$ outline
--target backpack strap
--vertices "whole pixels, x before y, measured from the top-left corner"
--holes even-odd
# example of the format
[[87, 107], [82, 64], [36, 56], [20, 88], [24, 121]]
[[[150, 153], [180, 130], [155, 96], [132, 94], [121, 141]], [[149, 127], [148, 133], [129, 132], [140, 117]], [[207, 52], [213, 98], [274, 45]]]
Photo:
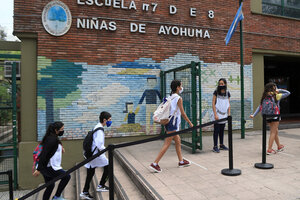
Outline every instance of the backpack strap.
[[[104, 128], [103, 127], [100, 127], [96, 128], [94, 131], [93, 129], [93, 134], [99, 130], [102, 130], [104, 133]], [[98, 149], [96, 146], [95, 148], [92, 152], [92, 156], [93, 154], [96, 150], [97, 149]]]

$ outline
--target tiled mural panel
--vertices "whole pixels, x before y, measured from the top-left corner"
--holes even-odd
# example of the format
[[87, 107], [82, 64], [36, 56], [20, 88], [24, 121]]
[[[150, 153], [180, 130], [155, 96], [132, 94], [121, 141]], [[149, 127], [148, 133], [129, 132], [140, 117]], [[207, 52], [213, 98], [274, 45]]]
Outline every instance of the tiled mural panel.
[[[231, 94], [231, 103], [234, 129], [240, 128], [240, 64], [231, 62], [225, 63], [204, 63], [195, 55], [179, 53], [173, 57], [170, 57], [158, 63], [150, 58], [141, 58], [132, 62], [110, 63], [106, 65], [89, 65], [88, 63], [70, 62], [67, 60], [52, 60], [42, 56], [38, 56], [38, 140], [41, 140], [45, 132], [47, 124], [52, 121], [63, 121], [65, 125], [65, 139], [82, 139], [88, 131], [93, 128], [98, 121], [98, 118], [101, 111], [107, 111], [111, 113], [113, 123], [111, 128], [107, 128], [107, 134], [111, 137], [141, 135], [152, 135], [160, 133], [160, 125], [153, 124], [152, 118], [152, 114], [160, 102], [161, 97], [160, 90], [160, 72], [188, 64], [192, 61], [201, 62], [202, 98], [202, 110], [203, 122], [210, 121], [212, 94], [216, 86], [218, 79], [222, 77], [228, 79], [228, 88]], [[252, 109], [252, 66], [244, 66], [245, 104], [245, 116], [246, 120]], [[246, 128], [252, 127], [252, 121], [247, 119]], [[169, 91], [169, 86], [167, 86], [167, 94]]]

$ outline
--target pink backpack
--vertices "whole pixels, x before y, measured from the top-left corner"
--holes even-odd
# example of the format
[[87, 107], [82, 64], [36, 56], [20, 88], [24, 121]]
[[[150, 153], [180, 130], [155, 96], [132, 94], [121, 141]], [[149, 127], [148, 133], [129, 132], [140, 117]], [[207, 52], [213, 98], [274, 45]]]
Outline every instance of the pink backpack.
[[35, 171], [38, 164], [39, 159], [39, 155], [41, 154], [43, 147], [43, 146], [40, 142], [34, 150], [33, 153], [33, 161], [32, 172], [33, 172]]

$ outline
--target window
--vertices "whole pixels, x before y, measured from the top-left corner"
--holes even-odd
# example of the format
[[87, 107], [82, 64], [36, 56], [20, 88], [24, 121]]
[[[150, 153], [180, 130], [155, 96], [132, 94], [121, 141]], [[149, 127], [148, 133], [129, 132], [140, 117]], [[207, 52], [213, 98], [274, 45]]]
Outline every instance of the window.
[[4, 63], [4, 77], [7, 78], [11, 78], [12, 74], [12, 66], [13, 62], [17, 63], [16, 64], [16, 77], [19, 78], [20, 78], [20, 61], [6, 61]]
[[289, 17], [296, 18], [300, 19], [300, 0], [262, 0], [262, 12], [264, 13], [283, 16]]

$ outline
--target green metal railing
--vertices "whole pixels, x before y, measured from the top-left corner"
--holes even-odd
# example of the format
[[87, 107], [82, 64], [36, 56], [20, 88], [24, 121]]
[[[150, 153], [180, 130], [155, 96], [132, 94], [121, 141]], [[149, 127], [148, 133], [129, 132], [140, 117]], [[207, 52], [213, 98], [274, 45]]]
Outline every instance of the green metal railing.
[[[0, 88], [2, 93], [0, 99], [0, 152], [0, 171], [12, 170], [13, 174], [13, 185], [16, 189], [18, 185], [17, 164], [17, 112], [16, 95], [17, 91], [16, 76], [16, 69], [17, 65], [16, 62], [12, 62], [11, 69], [11, 77], [5, 78], [3, 61], [7, 58], [14, 58], [19, 59], [21, 55], [0, 54], [0, 56], [2, 63], [0, 63]], [[3, 176], [0, 176], [0, 184], [7, 184], [6, 178], [5, 180]]]
[[[200, 63], [192, 62], [191, 63], [180, 67], [165, 71], [161, 71], [161, 93], [163, 97], [167, 96], [167, 87], [169, 87], [172, 80], [176, 79], [180, 80], [184, 89], [183, 93], [181, 94], [183, 101], [183, 106], [185, 111], [187, 115], [194, 125], [201, 124], [202, 122], [201, 109], [202, 111], [201, 102], [201, 67]], [[183, 134], [181, 137], [182, 144], [186, 145], [192, 148], [192, 152], [195, 153], [196, 149], [202, 149], [202, 129], [197, 130], [193, 130], [192, 133]], [[185, 129], [188, 128], [188, 124], [184, 121], [186, 120], [181, 120], [181, 129]], [[162, 134], [164, 134], [164, 130], [162, 127]]]

